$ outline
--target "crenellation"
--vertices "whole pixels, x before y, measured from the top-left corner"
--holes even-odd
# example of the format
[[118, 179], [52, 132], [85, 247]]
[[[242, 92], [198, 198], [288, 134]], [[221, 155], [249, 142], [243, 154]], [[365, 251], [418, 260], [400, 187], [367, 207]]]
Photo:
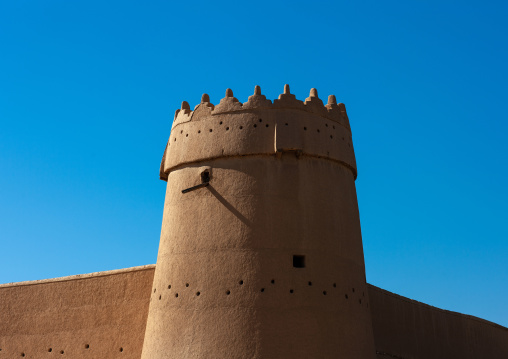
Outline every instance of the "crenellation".
[[249, 96], [248, 101], [244, 103], [242, 108], [245, 109], [264, 108], [268, 108], [272, 107], [272, 103], [271, 101], [266, 99], [266, 96], [262, 95], [260, 86], [255, 86], [254, 94], [251, 96]]
[[276, 108], [295, 109], [304, 110], [304, 104], [301, 100], [297, 100], [295, 95], [290, 93], [290, 88], [288, 84], [287, 83], [284, 87], [284, 91], [282, 95], [281, 93], [278, 98], [274, 100], [273, 107]]
[[305, 99], [304, 105], [305, 103], [305, 110], [311, 112], [318, 114], [324, 117], [327, 117], [328, 113], [326, 108], [324, 106], [323, 102], [318, 96], [317, 90], [313, 87], [310, 91], [309, 97]]
[[217, 114], [220, 113], [237, 111], [242, 109], [242, 103], [237, 99], [233, 96], [233, 92], [229, 87], [226, 91], [225, 98], [221, 99], [219, 104], [214, 108], [213, 114]]

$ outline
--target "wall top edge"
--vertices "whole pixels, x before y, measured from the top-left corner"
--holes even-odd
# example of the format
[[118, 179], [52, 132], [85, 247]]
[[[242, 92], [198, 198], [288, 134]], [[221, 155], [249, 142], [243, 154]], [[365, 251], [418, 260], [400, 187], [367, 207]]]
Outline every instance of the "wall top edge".
[[5, 284], [0, 284], [0, 289], [4, 288], [13, 287], [27, 286], [52, 283], [59, 282], [72, 281], [91, 278], [108, 276], [140, 271], [155, 269], [156, 264], [150, 264], [148, 265], [138, 266], [127, 268], [112, 270], [82, 274], [60, 277], [47, 279], [27, 281], [7, 283]]

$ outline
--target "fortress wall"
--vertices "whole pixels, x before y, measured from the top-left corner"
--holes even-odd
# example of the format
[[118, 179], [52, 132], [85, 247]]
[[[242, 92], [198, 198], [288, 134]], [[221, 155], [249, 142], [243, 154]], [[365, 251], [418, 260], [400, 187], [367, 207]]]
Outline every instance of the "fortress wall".
[[374, 336], [378, 359], [424, 359], [428, 358], [437, 359], [444, 358], [449, 359], [458, 358], [463, 359], [484, 358], [495, 359], [508, 358], [508, 329], [494, 323], [474, 317], [433, 307], [392, 293], [368, 284]]
[[141, 358], [141, 353], [148, 310], [149, 300], [155, 265], [146, 266], [45, 280], [0, 285], [0, 359], [15, 358], [94, 358], [101, 359], [108, 358], [137, 359]]

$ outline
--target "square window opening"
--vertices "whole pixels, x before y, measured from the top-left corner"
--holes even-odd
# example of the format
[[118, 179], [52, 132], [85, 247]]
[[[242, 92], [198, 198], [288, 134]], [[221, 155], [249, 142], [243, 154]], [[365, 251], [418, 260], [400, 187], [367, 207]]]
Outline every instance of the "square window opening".
[[296, 268], [305, 268], [305, 255], [293, 255], [293, 267]]

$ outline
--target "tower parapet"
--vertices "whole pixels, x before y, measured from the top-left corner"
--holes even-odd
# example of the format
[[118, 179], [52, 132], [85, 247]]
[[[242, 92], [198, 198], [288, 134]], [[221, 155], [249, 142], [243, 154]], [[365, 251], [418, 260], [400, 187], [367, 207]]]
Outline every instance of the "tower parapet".
[[167, 182], [161, 238], [141, 359], [184, 358], [228, 359], [343, 358], [374, 359], [375, 355], [355, 185], [356, 165], [348, 118], [344, 104], [337, 104], [335, 96], [330, 96], [325, 106], [314, 88], [305, 101], [297, 100], [286, 85], [282, 94], [272, 102], [264, 97], [258, 85], [246, 103], [240, 102], [229, 88], [218, 105], [212, 104], [206, 94], [192, 112], [187, 101], [177, 110], [160, 169], [160, 177]]
[[226, 90], [226, 96], [215, 106], [209, 102], [209, 96], [204, 94], [200, 103], [191, 111], [188, 103], [184, 101], [181, 108], [176, 111], [171, 133], [160, 168], [160, 178], [166, 180], [169, 172], [181, 165], [226, 156], [266, 155], [295, 150], [298, 154], [324, 158], [342, 163], [350, 169], [356, 178], [356, 165], [349, 122], [344, 103], [337, 104], [334, 95], [329, 96], [326, 107], [318, 97], [316, 89], [311, 89], [309, 97], [304, 101], [299, 101], [289, 91], [289, 86], [285, 85], [284, 92], [273, 103], [261, 94], [260, 86], [256, 86], [254, 94], [243, 104], [234, 97], [231, 89]]

